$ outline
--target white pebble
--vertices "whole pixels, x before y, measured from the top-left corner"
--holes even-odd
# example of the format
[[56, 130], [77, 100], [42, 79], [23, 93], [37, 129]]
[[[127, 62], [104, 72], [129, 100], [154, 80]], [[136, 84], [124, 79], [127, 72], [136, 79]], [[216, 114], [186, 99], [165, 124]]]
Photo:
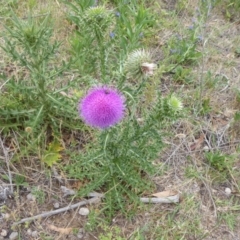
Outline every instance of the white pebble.
[[8, 233], [6, 233], [8, 232], [4, 229], [3, 228], [0, 235], [4, 237], [6, 237]]
[[36, 199], [36, 198], [33, 194], [29, 193], [27, 196], [27, 199], [30, 201], [35, 201]]
[[78, 233], [77, 236], [78, 239], [82, 239], [84, 236], [84, 234], [82, 233]]
[[37, 238], [38, 236], [38, 232], [37, 231], [33, 231], [31, 234], [32, 237]]
[[203, 151], [208, 152], [210, 150], [208, 146], [207, 145], [203, 147]]
[[60, 204], [57, 202], [53, 204], [54, 208], [57, 209], [60, 207]]
[[228, 195], [230, 195], [232, 191], [231, 190], [230, 188], [225, 188], [225, 193]]
[[6, 213], [7, 214], [2, 214], [4, 219], [9, 219], [10, 218], [10, 214]]
[[27, 230], [27, 233], [30, 237], [32, 234], [32, 230], [30, 228]]
[[90, 212], [88, 208], [83, 208], [85, 207], [81, 208], [80, 207], [79, 214], [83, 216], [87, 216], [89, 213]]
[[9, 240], [14, 240], [18, 238], [18, 232], [12, 232], [9, 237]]
[[80, 228], [77, 235], [77, 238], [82, 239], [84, 236], [84, 229], [82, 228]]

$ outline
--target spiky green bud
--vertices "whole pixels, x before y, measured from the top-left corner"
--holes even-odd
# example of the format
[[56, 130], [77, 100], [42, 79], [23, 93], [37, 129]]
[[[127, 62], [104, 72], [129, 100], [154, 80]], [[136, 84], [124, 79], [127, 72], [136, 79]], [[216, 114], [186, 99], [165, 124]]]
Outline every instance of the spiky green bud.
[[111, 11], [110, 11], [103, 6], [97, 6], [95, 7], [91, 7], [85, 10], [83, 17], [83, 20], [87, 27], [94, 27], [99, 29], [104, 30], [110, 26], [112, 21], [113, 16]]
[[168, 100], [168, 104], [170, 108], [174, 111], [181, 111], [183, 109], [183, 105], [182, 103], [176, 96], [172, 95]]

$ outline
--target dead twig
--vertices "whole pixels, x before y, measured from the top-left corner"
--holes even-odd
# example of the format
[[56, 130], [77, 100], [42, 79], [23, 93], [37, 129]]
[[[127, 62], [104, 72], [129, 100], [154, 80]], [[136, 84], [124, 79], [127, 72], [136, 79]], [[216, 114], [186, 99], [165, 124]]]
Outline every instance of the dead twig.
[[0, 136], [0, 142], [1, 148], [2, 148], [6, 163], [8, 172], [8, 176], [9, 180], [11, 193], [13, 193], [12, 177], [12, 175], [10, 169], [10, 158], [8, 152], [8, 151], [4, 145], [3, 141]]
[[203, 176], [202, 179], [201, 177], [202, 182], [207, 190], [209, 194], [208, 194], [212, 203], [214, 211], [214, 217], [217, 218], [217, 208], [213, 197], [212, 192], [205, 179], [204, 178]]
[[150, 198], [140, 198], [140, 201], [144, 203], [178, 203], [179, 201], [179, 194], [176, 195], [167, 197], [160, 197], [154, 198], [156, 197]]
[[62, 208], [47, 212], [41, 213], [43, 214], [38, 214], [38, 215], [26, 218], [23, 219], [17, 222], [13, 223], [12, 227], [23, 223], [28, 222], [41, 218], [50, 217], [50, 216], [58, 214], [69, 210], [73, 209], [89, 204], [91, 204], [99, 202], [100, 198], [101, 197], [95, 197], [88, 200], [85, 200], [78, 203], [67, 206]]

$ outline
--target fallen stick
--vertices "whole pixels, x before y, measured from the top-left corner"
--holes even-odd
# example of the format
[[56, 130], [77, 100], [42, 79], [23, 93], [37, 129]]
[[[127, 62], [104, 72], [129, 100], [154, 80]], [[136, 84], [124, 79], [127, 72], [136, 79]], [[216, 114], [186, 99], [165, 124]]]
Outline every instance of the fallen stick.
[[140, 201], [144, 203], [178, 203], [179, 201], [179, 194], [176, 195], [167, 197], [161, 197], [145, 198], [140, 198]]
[[34, 216], [26, 218], [23, 219], [17, 222], [13, 223], [12, 227], [13, 226], [19, 225], [19, 224], [31, 221], [41, 218], [47, 217], [64, 212], [69, 210], [74, 209], [78, 207], [99, 202], [100, 198], [99, 196], [95, 197], [94, 197], [88, 200], [85, 200], [75, 204], [69, 205], [69, 206], [58, 209], [51, 211], [47, 212]]
[[[94, 197], [88, 200], [85, 200], [75, 204], [62, 208], [47, 212], [34, 216], [26, 218], [12, 224], [14, 225], [11, 226], [14, 226], [27, 222], [35, 220], [40, 218], [49, 217], [72, 209], [89, 204], [97, 203], [104, 195], [103, 194], [95, 193], [90, 193], [89, 195]], [[140, 201], [144, 203], [175, 203], [179, 202], [179, 196], [178, 194], [176, 195], [167, 197], [157, 198], [156, 197], [150, 198], [140, 198]]]

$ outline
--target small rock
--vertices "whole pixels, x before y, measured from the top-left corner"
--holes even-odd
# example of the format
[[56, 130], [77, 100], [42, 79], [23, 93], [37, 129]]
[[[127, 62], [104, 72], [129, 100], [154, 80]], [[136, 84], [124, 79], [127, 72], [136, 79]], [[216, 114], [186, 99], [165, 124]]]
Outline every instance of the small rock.
[[60, 204], [57, 202], [53, 204], [54, 208], [57, 209], [60, 207]]
[[4, 237], [6, 237], [8, 233], [7, 230], [3, 229], [2, 228], [0, 235]]
[[84, 235], [84, 233], [85, 233], [83, 228], [80, 228], [77, 235], [77, 238], [82, 239], [83, 239]]
[[75, 191], [64, 186], [62, 186], [60, 187], [62, 192], [64, 193], [64, 197], [71, 195], [75, 195], [77, 193]]
[[9, 240], [14, 240], [18, 238], [18, 232], [12, 232], [9, 237]]
[[79, 213], [79, 214], [83, 216], [87, 216], [89, 213], [90, 212], [88, 208], [82, 207], [84, 208], [80, 208]]
[[208, 146], [207, 145], [203, 147], [203, 151], [208, 152], [210, 150]]
[[29, 229], [28, 228], [27, 233], [30, 237], [32, 235], [32, 231], [33, 230]]
[[9, 219], [10, 218], [10, 214], [6, 213], [7, 214], [2, 214], [4, 219]]
[[77, 238], [82, 239], [84, 236], [84, 234], [82, 233], [78, 233], [77, 236]]
[[33, 238], [37, 238], [38, 236], [38, 232], [37, 231], [33, 231], [31, 235]]
[[36, 198], [33, 194], [29, 193], [27, 196], [27, 199], [30, 201], [35, 201], [36, 199]]
[[226, 195], [230, 195], [231, 193], [231, 189], [229, 188], [225, 188], [225, 191]]

